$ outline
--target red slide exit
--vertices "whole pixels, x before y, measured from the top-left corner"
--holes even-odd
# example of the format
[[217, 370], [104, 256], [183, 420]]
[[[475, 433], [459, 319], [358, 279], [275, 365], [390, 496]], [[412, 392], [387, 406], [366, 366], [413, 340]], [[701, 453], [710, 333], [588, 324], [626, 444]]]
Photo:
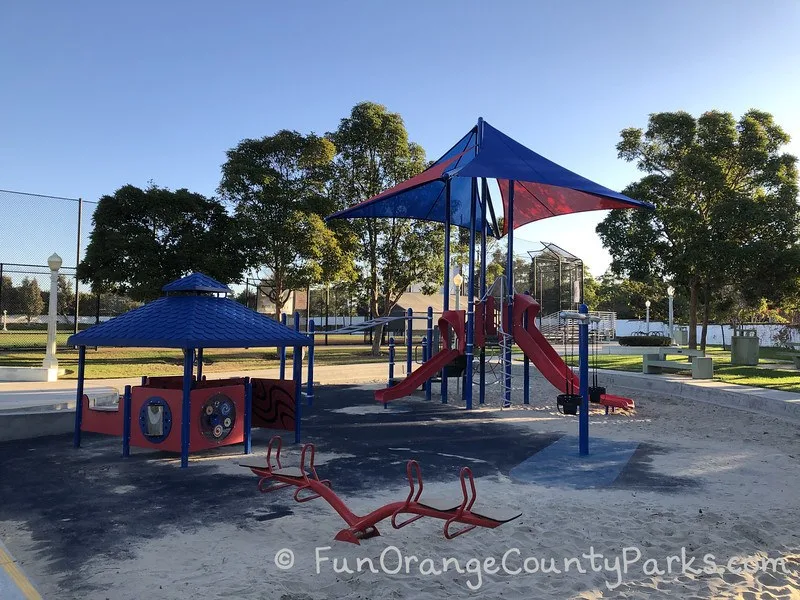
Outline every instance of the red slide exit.
[[[573, 386], [573, 393], [578, 393], [579, 387], [579, 379], [534, 324], [526, 331], [522, 326], [522, 314], [528, 312], [529, 323], [533, 322], [539, 311], [539, 304], [529, 295], [514, 295], [514, 315], [513, 334], [514, 340], [523, 352], [548, 381], [562, 393], [568, 393], [568, 382]], [[631, 408], [635, 405], [632, 400], [614, 395], [606, 394], [601, 397], [601, 405], [619, 408]]]
[[461, 355], [460, 351], [456, 349], [443, 349], [435, 354], [432, 358], [421, 365], [403, 380], [394, 386], [378, 390], [374, 393], [375, 400], [384, 403], [399, 398], [411, 395], [417, 389], [427, 380], [434, 376], [457, 357]]

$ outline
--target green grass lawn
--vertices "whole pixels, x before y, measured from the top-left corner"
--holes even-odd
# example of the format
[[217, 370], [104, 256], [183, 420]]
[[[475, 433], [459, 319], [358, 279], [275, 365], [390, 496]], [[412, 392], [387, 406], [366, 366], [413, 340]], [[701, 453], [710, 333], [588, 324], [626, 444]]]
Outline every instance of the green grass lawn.
[[[730, 351], [724, 350], [719, 346], [709, 346], [706, 351], [707, 356], [713, 357], [714, 363], [714, 380], [730, 383], [781, 390], [791, 392], [800, 392], [800, 371], [769, 368], [761, 368], [761, 366], [791, 364], [793, 352], [777, 348], [761, 348], [759, 358], [760, 367], [736, 366], [730, 364]], [[601, 355], [597, 356], [597, 368], [627, 371], [642, 372], [642, 355]], [[573, 360], [572, 364], [577, 364], [577, 360]]]
[[[86, 379], [96, 379], [167, 375], [174, 375], [182, 373], [183, 357], [180, 350], [147, 348], [101, 348], [87, 350]], [[204, 354], [204, 373], [233, 371], [244, 371], [278, 367], [279, 363], [277, 350], [273, 348], [261, 349], [205, 349]], [[372, 357], [368, 346], [319, 346], [315, 350], [315, 365], [330, 365], [377, 362], [387, 362], [387, 356], [385, 348], [381, 357]], [[43, 354], [36, 351], [2, 351], [0, 355], [0, 366], [41, 366]], [[77, 378], [77, 351], [71, 349], [58, 351], [59, 365], [68, 372], [61, 378], [72, 379]], [[291, 370], [292, 351], [290, 347], [287, 351], [287, 368]]]

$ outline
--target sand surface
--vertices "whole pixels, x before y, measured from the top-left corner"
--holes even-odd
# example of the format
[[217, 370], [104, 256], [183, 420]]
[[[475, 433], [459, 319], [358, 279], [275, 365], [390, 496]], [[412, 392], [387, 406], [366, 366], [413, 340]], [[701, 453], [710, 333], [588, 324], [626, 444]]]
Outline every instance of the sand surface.
[[[520, 598], [800, 598], [800, 429], [797, 424], [720, 407], [639, 395], [635, 415], [592, 415], [592, 435], [615, 440], [636, 440], [661, 450], [652, 453], [651, 469], [664, 477], [692, 483], [669, 489], [627, 487], [583, 490], [515, 483], [502, 471], [476, 480], [481, 504], [522, 512], [521, 518], [493, 530], [476, 530], [448, 542], [442, 535], [442, 522], [426, 518], [397, 531], [385, 522], [379, 527], [383, 535], [356, 546], [332, 541], [344, 522], [322, 501], [292, 505], [293, 513], [259, 522], [212, 524], [174, 530], [158, 538], [132, 544], [125, 559], [98, 555], [79, 567], [80, 578], [94, 591], [83, 598], [140, 599], [224, 598], [302, 600], [332, 598], [365, 599]], [[533, 377], [532, 405], [523, 407], [517, 390], [513, 409], [502, 409], [502, 418], [521, 430], [576, 434], [578, 421], [555, 413], [555, 392], [538, 376]], [[36, 545], [26, 540], [26, 523], [4, 521], [0, 526], [1, 534], [47, 598], [66, 598], [58, 592], [66, 573], [53, 573], [37, 557]], [[397, 485], [343, 497], [353, 511], [360, 514], [403, 497], [407, 489], [401, 479]], [[331, 460], [359, 461], [368, 458], [320, 453], [316, 458], [321, 477]], [[217, 473], [239, 472], [233, 458], [208, 462]], [[498, 386], [490, 388], [487, 418], [499, 412]], [[272, 502], [291, 503], [287, 491], [261, 497], [267, 510]], [[467, 447], [458, 452], [466, 466], [482, 460]], [[452, 484], [432, 483], [430, 491], [455, 492], [457, 478]], [[294, 553], [291, 562], [283, 552], [285, 570], [276, 567], [276, 555], [286, 548]], [[412, 441], [393, 450], [415, 456]], [[353, 409], [354, 415], [378, 410], [363, 407]], [[450, 404], [459, 405], [454, 389]], [[453, 559], [443, 573], [443, 560]], [[290, 448], [284, 462], [293, 462]]]

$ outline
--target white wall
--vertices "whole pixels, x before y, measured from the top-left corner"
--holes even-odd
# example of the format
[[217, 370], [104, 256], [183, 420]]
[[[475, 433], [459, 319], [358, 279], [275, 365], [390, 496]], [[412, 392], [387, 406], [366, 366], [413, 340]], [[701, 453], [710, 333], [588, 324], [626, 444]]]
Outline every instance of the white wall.
[[[755, 329], [761, 346], [767, 347], [777, 345], [773, 338], [779, 332], [783, 329], [785, 325], [775, 324], [746, 325], [745, 329]], [[707, 343], [711, 345], [723, 345], [723, 333], [725, 344], [730, 344], [733, 331], [730, 325], [708, 324]], [[616, 336], [623, 336], [632, 335], [638, 331], [646, 331], [646, 321], [628, 320], [617, 319], [616, 324]], [[650, 321], [650, 333], [668, 335], [668, 325], [660, 321]], [[800, 343], [800, 333], [796, 328], [792, 333], [792, 341]], [[700, 340], [702, 326], [697, 326], [697, 339]]]

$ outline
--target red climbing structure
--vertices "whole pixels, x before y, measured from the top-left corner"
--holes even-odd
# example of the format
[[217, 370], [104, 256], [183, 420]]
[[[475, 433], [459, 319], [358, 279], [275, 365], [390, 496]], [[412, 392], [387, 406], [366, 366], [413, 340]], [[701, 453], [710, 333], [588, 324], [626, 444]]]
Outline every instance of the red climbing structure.
[[[443, 348], [409, 375], [404, 380], [393, 386], [375, 391], [375, 400], [384, 403], [410, 395], [415, 391], [426, 381], [437, 374], [459, 356], [464, 354], [466, 346], [465, 325], [466, 314], [465, 310], [446, 310], [438, 320], [438, 325]], [[451, 348], [451, 331], [456, 339], [456, 348]]]
[[239, 462], [241, 466], [248, 468], [259, 477], [258, 490], [265, 493], [295, 486], [294, 500], [298, 502], [305, 502], [322, 498], [340, 515], [348, 526], [335, 535], [335, 540], [359, 544], [361, 540], [381, 535], [375, 525], [386, 519], [391, 519], [392, 528], [399, 529], [424, 517], [444, 520], [443, 532], [446, 539], [452, 539], [477, 527], [494, 528], [519, 517], [522, 513], [508, 512], [503, 513], [475, 506], [477, 495], [473, 474], [467, 466], [460, 470], [460, 488], [458, 493], [450, 498], [425, 494], [420, 465], [414, 460], [408, 460], [406, 473], [410, 489], [405, 499], [384, 505], [364, 516], [359, 516], [352, 512], [333, 490], [330, 481], [320, 479], [314, 466], [315, 448], [313, 444], [306, 444], [302, 447], [299, 467], [284, 467], [281, 463], [280, 454], [282, 443], [280, 436], [275, 436], [269, 441], [266, 461], [252, 460]]

